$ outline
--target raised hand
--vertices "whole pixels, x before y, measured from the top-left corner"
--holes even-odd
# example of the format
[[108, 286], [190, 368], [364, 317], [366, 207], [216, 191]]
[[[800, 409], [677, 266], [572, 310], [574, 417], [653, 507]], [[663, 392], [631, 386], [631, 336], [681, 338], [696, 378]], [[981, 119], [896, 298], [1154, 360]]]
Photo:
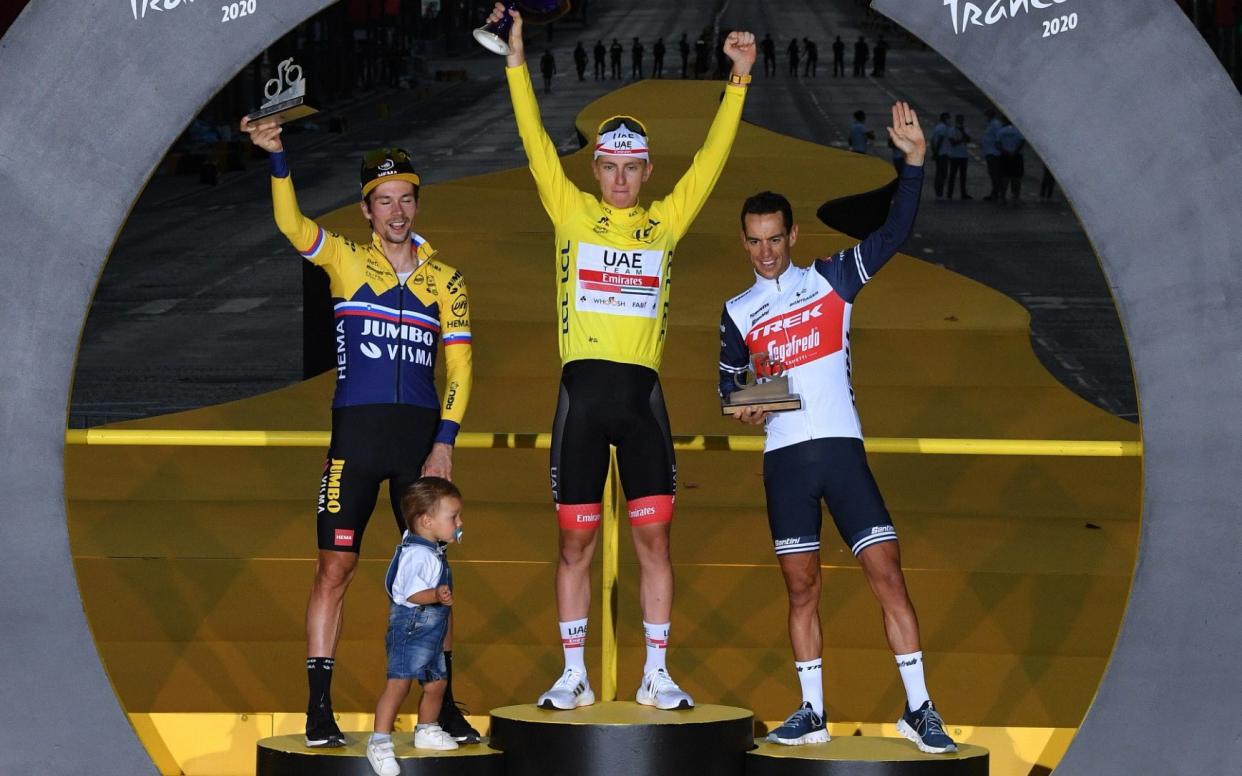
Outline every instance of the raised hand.
[[897, 102], [892, 107], [892, 126], [886, 127], [892, 143], [906, 155], [906, 163], [920, 167], [924, 162], [926, 146], [926, 140], [916, 113], [906, 102]]
[[264, 120], [257, 123], [251, 123], [248, 118], [243, 117], [240, 123], [240, 131], [249, 135], [252, 143], [269, 153], [277, 153], [283, 151], [283, 144], [280, 137], [282, 129], [278, 121], [270, 120]]
[[513, 24], [508, 36], [508, 43], [510, 52], [506, 57], [506, 66], [511, 67], [517, 67], [525, 63], [524, 44], [522, 35], [523, 21], [520, 12], [515, 9], [508, 11], [505, 3], [496, 2], [486, 21], [490, 25], [501, 21], [507, 12], [512, 18]]
[[748, 75], [756, 59], [757, 51], [754, 33], [742, 31], [734, 31], [729, 34], [724, 43], [723, 50], [733, 64], [732, 72], [738, 75]]

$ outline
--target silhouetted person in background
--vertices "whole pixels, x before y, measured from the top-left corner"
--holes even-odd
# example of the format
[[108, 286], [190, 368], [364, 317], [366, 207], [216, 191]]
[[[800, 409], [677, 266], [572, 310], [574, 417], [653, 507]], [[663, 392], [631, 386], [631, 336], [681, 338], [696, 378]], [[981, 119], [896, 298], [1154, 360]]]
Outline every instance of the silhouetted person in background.
[[709, 69], [710, 65], [708, 60], [710, 56], [709, 47], [704, 35], [700, 35], [695, 43], [695, 52], [694, 75], [696, 79], [701, 79]]
[[621, 64], [623, 53], [623, 46], [614, 38], [609, 48], [611, 75], [613, 79], [618, 80], [622, 78], [622, 68]]
[[688, 64], [690, 48], [686, 33], [683, 33], [678, 43], [678, 48], [681, 60], [681, 77], [684, 79], [688, 77]]
[[714, 78], [721, 80], [725, 79], [728, 75], [731, 65], [730, 59], [726, 55], [724, 51], [724, 44], [731, 30], [721, 30], [718, 34], [715, 45], [715, 71]]
[[887, 54], [890, 45], [881, 34], [875, 46], [872, 76], [885, 77]]
[[594, 74], [595, 80], [602, 80], [606, 78], [605, 59], [607, 50], [601, 40], [598, 40], [593, 49], [594, 67]]
[[588, 62], [588, 57], [587, 52], [581, 41], [579, 41], [573, 52], [573, 56], [578, 77], [580, 82], [585, 80], [585, 73]]
[[666, 53], [666, 47], [661, 36], [656, 42], [653, 48], [653, 78], [662, 78], [664, 57]]
[[797, 38], [793, 38], [787, 48], [787, 55], [789, 62], [789, 75], [796, 78], [799, 74], [799, 66], [800, 58]]
[[777, 67], [776, 62], [775, 44], [770, 35], [766, 34], [760, 44], [763, 60], [765, 76], [775, 76]]
[[1002, 125], [994, 109], [989, 108], [984, 111], [987, 123], [981, 144], [981, 149], [984, 156], [988, 175], [991, 184], [990, 192], [984, 199], [990, 201], [998, 199], [1002, 181], [1000, 166], [1001, 153], [999, 143], [999, 135]]
[[968, 145], [971, 139], [964, 126], [965, 118], [963, 114], [956, 114], [955, 123], [948, 133], [948, 148], [949, 166], [947, 196], [952, 199], [956, 182], [960, 181], [960, 197], [964, 200], [973, 199], [968, 194], [966, 188], [967, 169], [969, 160]]
[[853, 117], [855, 121], [850, 130], [849, 139], [849, 149], [854, 152], [864, 154], [868, 153], [870, 142], [875, 139], [875, 134], [866, 128], [866, 115], [864, 111], [859, 110], [854, 112]]
[[818, 48], [814, 41], [808, 38], [803, 38], [805, 58], [805, 63], [804, 76], [817, 77]]
[[546, 50], [540, 61], [540, 70], [542, 74], [544, 83], [544, 93], [547, 94], [551, 92], [552, 79], [557, 71], [555, 60], [550, 50]]
[[933, 129], [929, 145], [935, 164], [934, 191], [937, 199], [942, 199], [949, 167], [948, 150], [948, 142], [950, 113], [944, 112], [939, 115], [939, 121]]
[[846, 72], [845, 61], [845, 52], [846, 46], [838, 34], [832, 46], [833, 54], [833, 77], [844, 76]]
[[866, 73], [866, 66], [869, 59], [870, 49], [863, 36], [860, 36], [854, 47], [853, 71], [854, 77], [865, 77]]
[[634, 37], [632, 42], [631, 53], [632, 65], [631, 78], [638, 80], [644, 78], [643, 67], [643, 60], [645, 48], [638, 37]]
[[1002, 128], [999, 133], [999, 143], [1001, 150], [1001, 168], [1003, 180], [1000, 195], [1002, 203], [1007, 201], [1007, 193], [1011, 193], [1015, 204], [1020, 204], [1021, 185], [1024, 174], [1024, 158], [1025, 138], [1006, 116], [1002, 120]]

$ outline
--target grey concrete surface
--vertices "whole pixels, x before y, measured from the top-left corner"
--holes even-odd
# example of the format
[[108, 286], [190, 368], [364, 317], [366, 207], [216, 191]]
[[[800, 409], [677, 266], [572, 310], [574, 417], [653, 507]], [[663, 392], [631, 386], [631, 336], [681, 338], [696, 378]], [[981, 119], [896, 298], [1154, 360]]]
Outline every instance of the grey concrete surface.
[[1242, 608], [1235, 590], [1242, 575], [1239, 470], [1242, 466], [1242, 420], [1234, 405], [1242, 383], [1242, 332], [1237, 325], [1242, 286], [1242, 223], [1234, 215], [1242, 194], [1242, 98], [1177, 5], [1159, 0], [1134, 0], [1124, 3], [1064, 2], [964, 26], [966, 3], [939, 4], [878, 0], [876, 7], [919, 34], [994, 98], [1046, 155], [1091, 236], [1116, 297], [1132, 350], [1143, 419], [1145, 492], [1139, 555], [1125, 619], [1105, 676], [1058, 774], [1236, 773], [1242, 760], [1242, 738], [1229, 722], [1242, 686], [1230, 666], [1234, 646], [1242, 641]]

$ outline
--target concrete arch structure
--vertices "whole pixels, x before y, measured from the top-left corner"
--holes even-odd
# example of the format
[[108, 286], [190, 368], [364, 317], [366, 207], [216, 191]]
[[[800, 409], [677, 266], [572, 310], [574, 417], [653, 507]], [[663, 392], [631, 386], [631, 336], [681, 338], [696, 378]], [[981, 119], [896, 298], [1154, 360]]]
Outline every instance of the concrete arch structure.
[[1007, 112], [1049, 164], [1087, 231], [1110, 284], [1130, 346], [1144, 431], [1144, 506], [1138, 559], [1125, 619], [1094, 702], [1057, 774], [1234, 773], [1242, 759], [1242, 741], [1226, 722], [1239, 697], [1226, 654], [1242, 640], [1242, 601], [1236, 590], [1242, 571], [1242, 479], [1242, 422], [1235, 406], [1242, 383], [1242, 268], [1242, 226], [1237, 215], [1242, 196], [1242, 98], [1177, 4], [1163, 0], [917, 0], [875, 0], [874, 7], [935, 48]]
[[0, 688], [0, 773], [129, 774], [156, 773], [118, 703], [101, 663], [83, 611], [69, 549], [64, 508], [63, 435], [77, 345], [96, 282], [132, 204], [171, 143], [224, 83], [272, 42], [332, 0], [254, 0], [255, 13], [225, 21], [222, 3], [194, 0], [84, 0], [72, 3], [32, 0], [0, 42], [0, 152], [0, 232], [5, 236], [0, 256], [0, 392], [1, 484], [9, 502], [0, 519], [0, 624]]
[[[875, 6], [945, 54], [1018, 122], [1049, 162], [1082, 219], [1112, 283], [1131, 345], [1147, 435], [1144, 535], [1127, 618], [1094, 706], [1059, 772], [1090, 775], [1147, 772], [1227, 772], [1242, 756], [1242, 741], [1225, 724], [1237, 702], [1226, 653], [1242, 638], [1242, 607], [1234, 589], [1239, 573], [1242, 444], [1231, 396], [1242, 383], [1239, 327], [1242, 233], [1231, 214], [1242, 199], [1242, 101], [1192, 27], [1169, 0], [999, 0], [877, 0]], [[331, 0], [257, 0], [254, 14], [224, 22], [219, 4], [190, 0], [85, 0], [71, 4], [34, 0], [0, 43], [0, 181], [6, 196], [0, 215], [0, 324], [1, 482], [8, 504], [0, 523], [1, 688], [0, 771], [53, 773], [154, 773], [107, 681], [83, 613], [66, 537], [63, 479], [63, 432], [75, 351], [94, 285], [129, 208], [172, 139], [243, 62]], [[1072, 14], [1075, 26], [1044, 37], [1045, 22]]]

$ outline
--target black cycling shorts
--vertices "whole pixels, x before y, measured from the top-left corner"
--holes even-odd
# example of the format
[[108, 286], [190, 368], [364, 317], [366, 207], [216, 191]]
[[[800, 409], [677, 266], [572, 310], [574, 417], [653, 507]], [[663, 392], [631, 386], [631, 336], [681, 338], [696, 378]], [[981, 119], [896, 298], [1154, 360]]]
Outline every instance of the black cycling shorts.
[[826, 504], [842, 538], [855, 555], [874, 544], [898, 539], [891, 518], [867, 462], [862, 439], [839, 437], [814, 439], [767, 452], [764, 456], [764, 479], [769, 523], [777, 555], [818, 551], [820, 546], [821, 518], [820, 500]]
[[630, 502], [652, 496], [674, 496], [676, 484], [676, 465], [666, 407], [657, 372], [646, 367], [602, 360], [577, 360], [564, 365], [552, 437], [550, 471], [553, 499], [558, 504], [597, 504], [601, 501], [610, 461], [609, 445], [616, 445], [621, 482], [626, 497]]
[[353, 406], [333, 409], [332, 436], [318, 497], [317, 510], [318, 547], [322, 550], [359, 552], [364, 531], [375, 507], [381, 481], [388, 480], [390, 500], [399, 535], [405, 528], [400, 509], [400, 499], [406, 488], [420, 477], [423, 464], [431, 449], [439, 423], [439, 410], [399, 404]]

